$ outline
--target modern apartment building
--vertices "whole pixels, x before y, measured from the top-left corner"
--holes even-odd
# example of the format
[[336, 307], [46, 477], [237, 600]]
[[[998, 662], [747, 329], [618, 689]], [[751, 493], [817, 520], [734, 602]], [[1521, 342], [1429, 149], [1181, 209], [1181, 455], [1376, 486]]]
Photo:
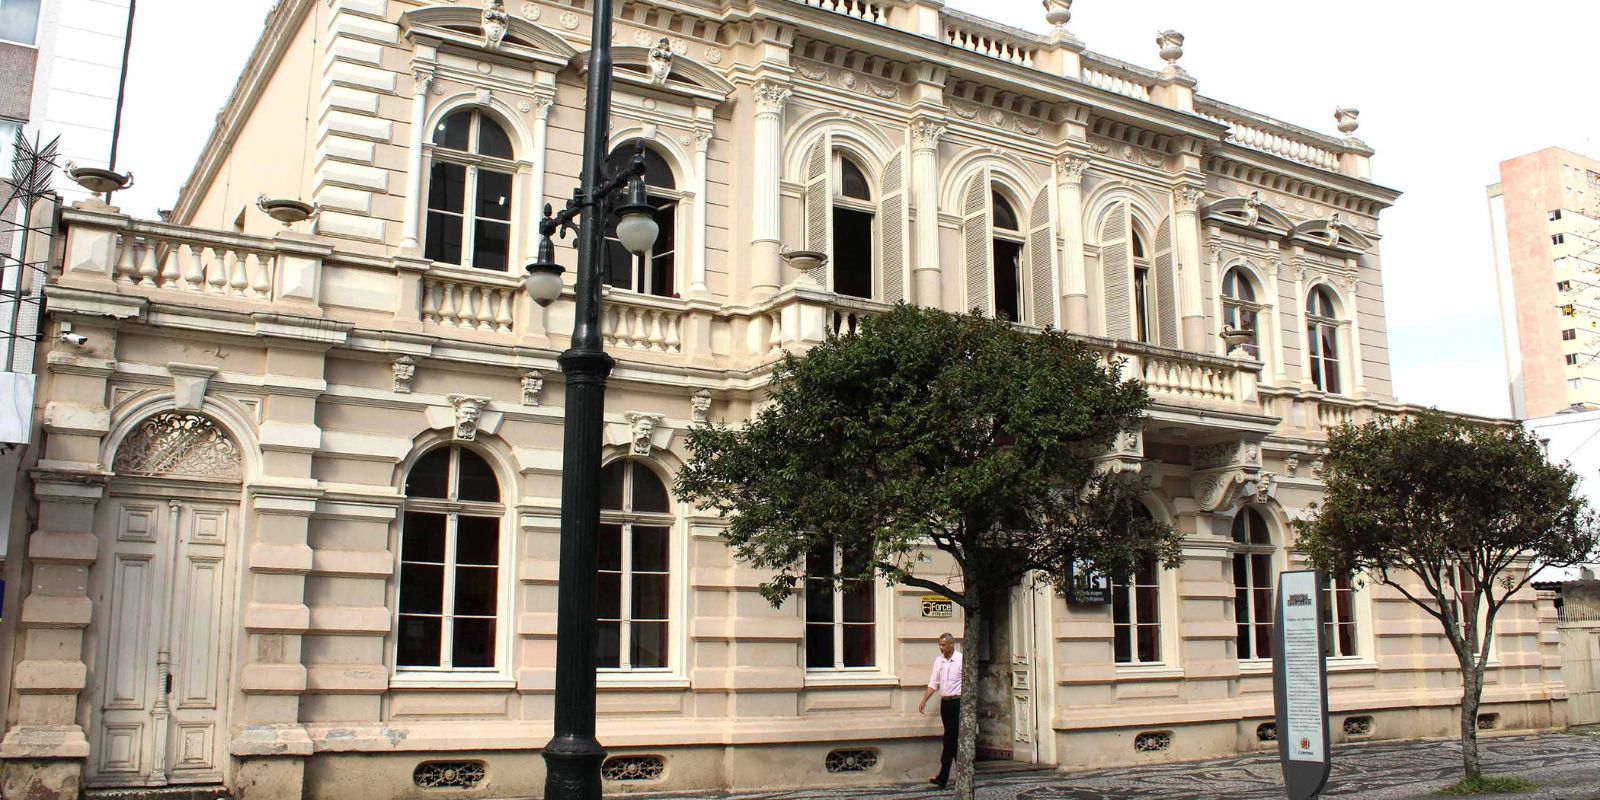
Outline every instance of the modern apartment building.
[[1500, 163], [1501, 180], [1487, 189], [1513, 415], [1518, 419], [1541, 418], [1572, 407], [1600, 403], [1600, 161], [1564, 149], [1552, 147]]
[[[1066, 328], [1146, 382], [1155, 403], [1143, 428], [1120, 438], [1104, 465], [1148, 477], [1147, 510], [1186, 534], [1182, 567], [1141, 570], [1104, 605], [1077, 605], [1027, 582], [999, 607], [981, 658], [984, 752], [1025, 763], [1085, 767], [1273, 749], [1270, 592], [1275, 572], [1301, 564], [1292, 530], [1323, 494], [1321, 449], [1329, 428], [1407, 410], [1391, 397], [1378, 219], [1399, 194], [1373, 181], [1355, 110], [1337, 111], [1334, 136], [1200, 95], [1175, 32], [1160, 36], [1156, 70], [1095, 54], [1063, 27], [1042, 37], [945, 9], [938, 0], [634, 0], [616, 15], [614, 149], [627, 155], [642, 141], [664, 234], [647, 258], [613, 254], [602, 324], [616, 366], [607, 398], [598, 730], [610, 789], [660, 790], [923, 780], [937, 752], [938, 720], [916, 710], [940, 632], [962, 630], [959, 616], [903, 587], [800, 593], [775, 609], [756, 592], [763, 575], [729, 557], [718, 518], [670, 499], [690, 425], [749, 418], [775, 360], [902, 301]], [[23, 596], [0, 633], [15, 642], [0, 777], [21, 796], [70, 798], [85, 787], [226, 786], [238, 799], [537, 795], [552, 722], [563, 382], [555, 361], [573, 326], [570, 297], [542, 310], [524, 295], [519, 267], [533, 252], [539, 208], [568, 198], [577, 182], [590, 18], [582, 0], [282, 0], [167, 222], [135, 219], [90, 199], [65, 211], [61, 271], [47, 288], [49, 332], [70, 323], [84, 344], [51, 339], [41, 358], [42, 453], [31, 475], [32, 529], [13, 532], [9, 582]], [[1323, 586], [1335, 741], [1455, 735], [1460, 683], [1435, 621], [1388, 588], [1336, 577]], [[1529, 730], [1564, 725], [1566, 701], [1553, 640], [1540, 636], [1548, 599], [1528, 591], [1502, 612], [1480, 726]], [[258, 196], [316, 201], [321, 215], [289, 231], [256, 210]], [[802, 248], [832, 255], [825, 267], [801, 273], [782, 257]], [[954, 566], [933, 550], [913, 568], [945, 576]], [[1231, 349], [1218, 335], [1225, 326], [1248, 334]]]

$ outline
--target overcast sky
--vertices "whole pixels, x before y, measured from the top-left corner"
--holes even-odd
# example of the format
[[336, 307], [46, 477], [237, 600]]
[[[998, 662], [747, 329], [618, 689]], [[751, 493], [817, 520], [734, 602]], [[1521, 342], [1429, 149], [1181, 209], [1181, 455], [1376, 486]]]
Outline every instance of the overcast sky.
[[[1335, 133], [1331, 110], [1340, 104], [1362, 109], [1360, 137], [1376, 149], [1374, 179], [1406, 193], [1381, 219], [1384, 284], [1397, 395], [1404, 401], [1476, 413], [1509, 414], [1484, 189], [1498, 179], [1499, 161], [1554, 145], [1592, 154], [1600, 124], [1600, 106], [1581, 88], [1594, 79], [1592, 32], [1600, 28], [1600, 3], [1593, 0], [1524, 0], [1515, 4], [1348, 0], [1333, 5], [1277, 0], [1077, 0], [1070, 28], [1092, 50], [1153, 68], [1160, 64], [1154, 41], [1158, 29], [1174, 28], [1187, 36], [1183, 61], [1206, 95], [1315, 130]], [[121, 163], [138, 174], [137, 187], [117, 196], [126, 211], [145, 217], [171, 205], [257, 37], [272, 0], [165, 0], [140, 6], [131, 58]], [[1045, 31], [1039, 0], [948, 0], [949, 6], [1025, 28]]]

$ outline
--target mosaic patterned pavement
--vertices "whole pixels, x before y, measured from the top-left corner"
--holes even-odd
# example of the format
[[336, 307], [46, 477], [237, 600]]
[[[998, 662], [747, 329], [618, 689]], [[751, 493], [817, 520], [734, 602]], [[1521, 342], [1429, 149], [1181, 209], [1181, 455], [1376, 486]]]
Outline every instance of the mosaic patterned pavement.
[[[1041, 771], [979, 774], [979, 800], [1199, 800], [1204, 797], [1231, 800], [1275, 800], [1284, 797], [1276, 754], [1254, 754], [1210, 761], [1118, 768], [1076, 773]], [[1334, 751], [1335, 765], [1325, 797], [1358, 797], [1364, 800], [1382, 800], [1424, 797], [1460, 776], [1460, 745], [1453, 742], [1407, 742], [1341, 746]], [[1491, 774], [1514, 774], [1529, 778], [1546, 788], [1538, 793], [1511, 795], [1518, 800], [1600, 800], [1600, 730], [1579, 733], [1483, 739], [1485, 770]], [[670, 794], [629, 796], [677, 800], [926, 800], [951, 796], [948, 790], [902, 786], [847, 789], [809, 789], [764, 791], [730, 794]]]

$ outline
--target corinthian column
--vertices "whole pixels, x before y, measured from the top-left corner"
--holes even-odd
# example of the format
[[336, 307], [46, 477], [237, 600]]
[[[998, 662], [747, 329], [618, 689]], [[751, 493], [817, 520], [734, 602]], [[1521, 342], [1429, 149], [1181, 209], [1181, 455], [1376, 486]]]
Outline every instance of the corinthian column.
[[790, 88], [764, 79], [755, 85], [753, 91], [756, 109], [753, 169], [752, 246], [753, 266], [752, 291], [753, 299], [759, 300], [774, 296], [780, 287], [780, 177], [783, 111], [791, 92]]
[[1189, 350], [1205, 352], [1205, 321], [1203, 303], [1201, 251], [1201, 236], [1197, 212], [1204, 197], [1204, 189], [1198, 186], [1186, 185], [1174, 189], [1174, 238], [1176, 262], [1181, 275], [1179, 283], [1182, 324], [1181, 346]]
[[409, 140], [408, 163], [401, 249], [405, 254], [417, 254], [421, 248], [419, 237], [422, 200], [421, 195], [423, 160], [423, 142], [425, 131], [427, 97], [433, 77], [433, 71], [424, 69], [415, 69], [414, 74], [413, 102]]
[[1063, 284], [1064, 298], [1064, 327], [1071, 332], [1088, 333], [1089, 327], [1082, 202], [1082, 177], [1089, 165], [1088, 159], [1073, 154], [1057, 159], [1060, 193], [1059, 198], [1060, 218], [1063, 240], [1060, 263], [1065, 272]]
[[913, 301], [923, 307], [942, 308], [941, 288], [942, 284], [938, 239], [938, 140], [946, 130], [945, 126], [929, 119], [916, 119], [911, 126], [912, 153], [911, 180], [916, 217], [913, 232]]

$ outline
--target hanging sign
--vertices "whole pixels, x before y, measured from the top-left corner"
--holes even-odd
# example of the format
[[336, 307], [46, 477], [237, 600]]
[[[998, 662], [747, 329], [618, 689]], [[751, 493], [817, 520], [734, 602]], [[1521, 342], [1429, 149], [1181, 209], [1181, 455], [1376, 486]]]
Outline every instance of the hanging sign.
[[1111, 601], [1111, 589], [1110, 582], [1105, 576], [1095, 573], [1086, 561], [1073, 561], [1069, 582], [1070, 590], [1067, 597], [1068, 603], [1074, 605], [1109, 605]]
[[1324, 788], [1330, 771], [1327, 686], [1322, 613], [1320, 598], [1323, 581], [1316, 571], [1286, 571], [1279, 574], [1274, 631], [1274, 698], [1280, 759], [1289, 800], [1308, 800], [1317, 796]]

